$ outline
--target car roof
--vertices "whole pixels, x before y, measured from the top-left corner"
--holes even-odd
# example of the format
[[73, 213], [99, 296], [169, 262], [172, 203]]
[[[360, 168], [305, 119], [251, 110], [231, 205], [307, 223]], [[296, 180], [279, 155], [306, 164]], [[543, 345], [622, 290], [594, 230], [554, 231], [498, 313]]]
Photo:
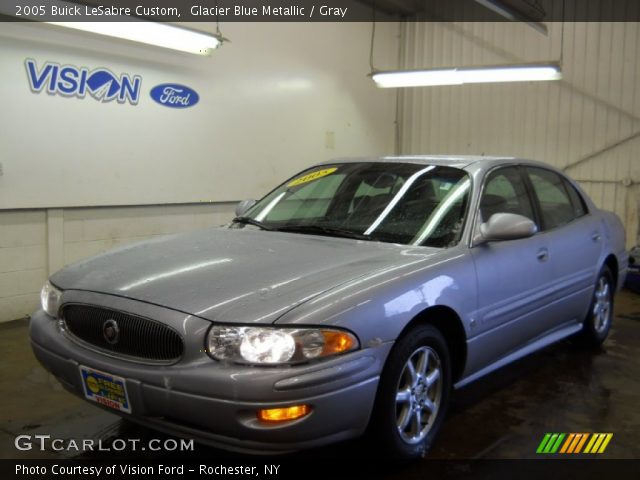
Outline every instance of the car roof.
[[488, 169], [501, 164], [525, 164], [539, 166], [556, 170], [551, 166], [542, 162], [514, 157], [500, 156], [468, 155], [402, 155], [400, 156], [362, 157], [354, 158], [337, 158], [317, 164], [322, 165], [340, 163], [356, 163], [361, 162], [384, 163], [413, 163], [429, 165], [447, 166], [457, 168], [469, 170], [480, 170]]

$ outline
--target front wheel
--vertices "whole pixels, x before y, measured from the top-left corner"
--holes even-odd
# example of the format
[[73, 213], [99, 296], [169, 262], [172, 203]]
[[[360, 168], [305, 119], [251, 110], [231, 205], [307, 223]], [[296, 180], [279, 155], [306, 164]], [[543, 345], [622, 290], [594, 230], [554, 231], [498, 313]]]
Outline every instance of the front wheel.
[[439, 330], [430, 325], [421, 325], [404, 334], [398, 341], [391, 352], [382, 374], [370, 427], [377, 446], [381, 447], [381, 453], [396, 458], [420, 458], [429, 450], [442, 424], [447, 409], [451, 387], [451, 372], [449, 354], [446, 342]]
[[613, 316], [614, 294], [615, 287], [612, 274], [608, 267], [604, 266], [600, 272], [597, 279], [588, 313], [584, 321], [583, 328], [579, 334], [579, 338], [583, 344], [596, 347], [601, 345], [607, 337], [611, 327]]

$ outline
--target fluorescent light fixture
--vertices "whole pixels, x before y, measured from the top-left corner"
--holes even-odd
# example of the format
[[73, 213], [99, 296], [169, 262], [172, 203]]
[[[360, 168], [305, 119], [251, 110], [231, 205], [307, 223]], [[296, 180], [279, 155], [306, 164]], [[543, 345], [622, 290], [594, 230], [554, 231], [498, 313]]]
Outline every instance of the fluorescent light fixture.
[[558, 80], [562, 78], [560, 67], [556, 64], [550, 63], [548, 64], [531, 64], [476, 67], [460, 67], [436, 69], [393, 71], [384, 71], [374, 72], [370, 75], [379, 88], [393, 88], [427, 86], [454, 85], [459, 85], [477, 83], [490, 83]]
[[222, 38], [212, 34], [191, 30], [165, 23], [160, 23], [145, 21], [128, 21], [126, 22], [45, 22], [50, 24], [113, 37], [200, 55], [208, 55], [222, 43]]

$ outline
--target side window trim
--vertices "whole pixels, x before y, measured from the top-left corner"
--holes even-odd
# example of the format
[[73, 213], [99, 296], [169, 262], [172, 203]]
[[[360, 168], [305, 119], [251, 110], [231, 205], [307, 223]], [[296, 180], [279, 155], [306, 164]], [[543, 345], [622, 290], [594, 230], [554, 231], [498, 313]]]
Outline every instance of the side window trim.
[[522, 178], [527, 190], [530, 201], [532, 205], [534, 211], [535, 221], [538, 227], [538, 233], [546, 231], [546, 227], [544, 218], [542, 214], [542, 208], [540, 204], [534, 188], [530, 178], [528, 174], [526, 165], [519, 165], [519, 170]]
[[[565, 177], [561, 175], [562, 182], [569, 198], [575, 210], [578, 206], [585, 213], [575, 218], [579, 218], [582, 216], [588, 215], [590, 212], [586, 202], [581, 194], [569, 180]], [[574, 203], [576, 197], [580, 203], [580, 205], [575, 205]], [[570, 194], [574, 191], [574, 195]]]

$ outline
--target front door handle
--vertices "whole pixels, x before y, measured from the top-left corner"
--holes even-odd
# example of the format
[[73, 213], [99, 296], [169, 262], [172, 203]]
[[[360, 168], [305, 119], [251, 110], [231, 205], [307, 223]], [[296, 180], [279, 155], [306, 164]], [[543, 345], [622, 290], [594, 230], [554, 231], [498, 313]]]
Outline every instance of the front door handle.
[[601, 237], [600, 233], [596, 231], [596, 232], [593, 233], [591, 237], [594, 243], [595, 241], [596, 243], [600, 241]]
[[543, 262], [547, 261], [549, 257], [549, 253], [547, 248], [541, 248], [537, 253], [536, 255], [537, 259], [541, 262]]

